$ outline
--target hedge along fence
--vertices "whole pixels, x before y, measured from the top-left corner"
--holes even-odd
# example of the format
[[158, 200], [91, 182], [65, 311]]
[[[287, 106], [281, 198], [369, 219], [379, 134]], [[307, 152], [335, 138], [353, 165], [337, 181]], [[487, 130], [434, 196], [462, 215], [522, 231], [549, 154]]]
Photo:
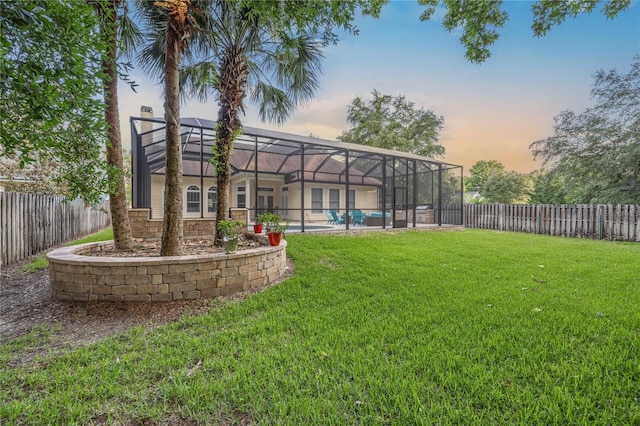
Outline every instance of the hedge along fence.
[[108, 201], [104, 202], [95, 208], [88, 207], [79, 199], [64, 204], [64, 197], [48, 195], [0, 192], [0, 266], [8, 265], [47, 249], [98, 231], [110, 225], [111, 221]]
[[640, 205], [614, 205], [610, 204], [572, 205], [478, 204], [465, 204], [464, 209], [465, 227], [475, 228], [534, 233], [556, 236], [640, 242]]

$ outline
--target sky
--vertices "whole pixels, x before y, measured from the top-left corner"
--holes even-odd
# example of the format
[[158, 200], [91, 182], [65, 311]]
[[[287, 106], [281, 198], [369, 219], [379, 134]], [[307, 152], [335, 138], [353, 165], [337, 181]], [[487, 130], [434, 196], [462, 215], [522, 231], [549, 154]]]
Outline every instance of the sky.
[[[355, 97], [371, 99], [373, 89], [392, 96], [403, 95], [418, 108], [432, 111], [446, 120], [438, 141], [445, 149], [444, 161], [463, 166], [467, 175], [471, 166], [481, 160], [496, 160], [504, 164], [507, 170], [528, 173], [543, 166], [534, 159], [528, 146], [533, 142], [553, 135], [554, 117], [567, 109], [579, 113], [593, 105], [590, 96], [594, 74], [599, 70], [617, 69], [620, 73], [627, 74], [635, 56], [640, 54], [640, 1], [636, 0], [612, 21], [600, 13], [601, 5], [592, 13], [568, 19], [541, 38], [536, 38], [531, 29], [532, 17], [530, 1], [504, 1], [504, 7], [510, 18], [500, 32], [500, 38], [491, 48], [492, 56], [482, 64], [470, 63], [464, 59], [465, 50], [459, 41], [460, 31], [449, 32], [442, 27], [443, 10], [438, 11], [429, 22], [420, 22], [418, 18], [423, 9], [414, 1], [393, 0], [383, 8], [381, 18], [358, 17], [355, 22], [360, 35], [342, 34], [337, 45], [326, 48], [319, 90], [313, 100], [298, 108], [283, 126], [260, 122], [254, 105], [247, 104], [244, 125], [333, 140], [352, 126], [346, 121], [347, 107]], [[141, 105], [152, 106], [155, 117], [163, 117], [162, 86], [135, 69], [130, 76], [139, 85], [135, 94], [122, 82], [119, 88], [120, 113], [125, 147], [130, 143], [129, 116], [139, 117]], [[213, 97], [207, 102], [188, 101], [181, 106], [181, 116], [216, 119], [218, 105]]]

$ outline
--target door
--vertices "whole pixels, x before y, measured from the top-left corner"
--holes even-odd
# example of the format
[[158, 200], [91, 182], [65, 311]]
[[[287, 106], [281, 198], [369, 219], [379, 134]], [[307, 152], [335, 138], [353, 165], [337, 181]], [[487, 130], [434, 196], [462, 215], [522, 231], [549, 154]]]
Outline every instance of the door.
[[258, 212], [273, 212], [274, 208], [274, 188], [258, 188]]
[[287, 218], [289, 217], [288, 204], [288, 195], [284, 194], [283, 194], [281, 198], [282, 206], [280, 212], [282, 214], [280, 214], [282, 218]]
[[407, 209], [408, 189], [405, 187], [393, 187], [393, 208], [392, 212], [393, 228], [407, 228]]

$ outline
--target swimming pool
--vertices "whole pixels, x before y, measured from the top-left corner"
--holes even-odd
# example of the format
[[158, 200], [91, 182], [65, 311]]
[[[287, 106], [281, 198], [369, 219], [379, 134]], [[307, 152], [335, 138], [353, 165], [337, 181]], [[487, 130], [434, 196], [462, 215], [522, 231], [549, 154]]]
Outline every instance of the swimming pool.
[[[305, 225], [305, 231], [322, 230], [329, 230], [336, 229], [336, 228], [332, 226], [312, 225]], [[301, 229], [301, 225], [290, 225], [287, 231], [288, 232], [299, 232], [303, 229]]]

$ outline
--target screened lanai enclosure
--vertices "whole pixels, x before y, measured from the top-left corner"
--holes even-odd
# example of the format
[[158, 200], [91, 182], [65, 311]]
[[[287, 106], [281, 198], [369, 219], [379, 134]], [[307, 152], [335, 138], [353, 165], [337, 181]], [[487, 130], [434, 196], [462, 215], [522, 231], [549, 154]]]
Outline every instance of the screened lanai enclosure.
[[[229, 190], [229, 208], [247, 208], [250, 223], [260, 213], [275, 212], [301, 231], [317, 229], [367, 227], [397, 228], [462, 224], [462, 167], [408, 153], [248, 127], [244, 127], [243, 132], [235, 142], [231, 156], [232, 174]], [[215, 141], [215, 121], [195, 118], [182, 118], [181, 123], [183, 166], [184, 218], [215, 217], [218, 199], [214, 166], [210, 162]], [[151, 208], [151, 217], [158, 219], [163, 217], [165, 161], [165, 128], [163, 119], [150, 117], [131, 117], [133, 208]]]

